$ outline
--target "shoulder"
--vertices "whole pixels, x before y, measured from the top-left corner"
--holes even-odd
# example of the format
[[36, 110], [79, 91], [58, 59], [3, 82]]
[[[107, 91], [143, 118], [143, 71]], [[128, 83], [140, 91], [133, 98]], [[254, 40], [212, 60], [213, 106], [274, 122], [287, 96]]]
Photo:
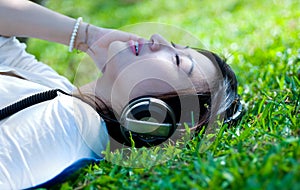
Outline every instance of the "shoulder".
[[101, 156], [101, 152], [106, 149], [107, 144], [109, 139], [105, 123], [95, 110], [89, 105], [81, 100], [77, 98], [63, 94], [59, 94], [57, 98], [53, 102], [52, 115], [56, 118], [60, 120], [64, 119], [69, 118], [69, 124], [74, 123], [82, 139], [89, 148], [98, 155]]
[[21, 48], [25, 48], [26, 45], [21, 43], [19, 43], [19, 41], [14, 37], [5, 37], [0, 35], [0, 48], [7, 47], [13, 47], [13, 46]]

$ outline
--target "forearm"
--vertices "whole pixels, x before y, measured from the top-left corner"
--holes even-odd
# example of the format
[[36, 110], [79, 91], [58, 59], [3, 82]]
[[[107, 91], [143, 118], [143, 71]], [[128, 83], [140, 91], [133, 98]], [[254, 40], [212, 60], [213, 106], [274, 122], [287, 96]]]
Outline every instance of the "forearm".
[[[51, 41], [67, 45], [69, 45], [69, 43], [73, 28], [75, 23], [75, 19], [71, 18], [38, 5], [29, 1], [19, 0], [0, 0], [0, 35], [7, 36], [30, 37]], [[81, 23], [77, 36], [77, 41], [84, 41], [85, 35], [85, 31], [86, 23]]]
[[[0, 0], [0, 35], [5, 36], [31, 37], [59, 43], [69, 45], [76, 19], [69, 17], [28, 1], [22, 0]], [[128, 42], [129, 40], [138, 41], [138, 36], [133, 34], [112, 29], [99, 27], [82, 22], [81, 22], [75, 38], [73, 47], [87, 53], [95, 62], [100, 69], [102, 69], [104, 64], [107, 60], [107, 52], [112, 41], [119, 41]]]

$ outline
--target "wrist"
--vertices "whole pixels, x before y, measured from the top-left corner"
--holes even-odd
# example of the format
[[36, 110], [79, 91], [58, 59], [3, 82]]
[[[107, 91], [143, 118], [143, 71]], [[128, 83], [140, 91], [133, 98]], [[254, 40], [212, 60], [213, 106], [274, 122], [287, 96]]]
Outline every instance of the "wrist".
[[77, 37], [74, 43], [74, 45], [75, 49], [85, 52], [86, 52], [89, 47], [90, 47], [88, 43], [87, 42], [87, 41], [89, 37], [88, 31], [89, 29], [89, 24], [87, 23], [82, 22], [80, 25], [78, 32]]
[[78, 32], [78, 37], [75, 42], [75, 48], [81, 51], [86, 52], [101, 36], [101, 32], [100, 28], [90, 24], [82, 22]]

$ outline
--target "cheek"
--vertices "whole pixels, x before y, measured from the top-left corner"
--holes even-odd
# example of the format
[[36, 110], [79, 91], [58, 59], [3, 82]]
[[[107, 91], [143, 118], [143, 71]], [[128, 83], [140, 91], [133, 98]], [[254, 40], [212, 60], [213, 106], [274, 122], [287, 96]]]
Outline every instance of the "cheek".
[[115, 79], [114, 84], [114, 88], [120, 93], [126, 96], [130, 99], [138, 96], [151, 95], [163, 94], [175, 91], [180, 91], [187, 88], [193, 88], [193, 84], [189, 77], [182, 71], [176, 66], [169, 62], [161, 61], [160, 62], [146, 61], [145, 60], [142, 62], [137, 62], [128, 66], [123, 68], [121, 72], [119, 72]]
[[128, 60], [126, 55], [125, 57], [125, 54], [121, 60], [121, 56], [111, 58], [110, 60], [106, 62], [105, 72], [104, 70], [103, 75], [105, 75], [111, 79], [112, 80], [117, 80], [115, 79], [120, 78], [120, 74], [124, 71], [129, 69], [127, 68], [131, 60]]
[[162, 81], [171, 81], [171, 80], [176, 78], [176, 71], [173, 66], [168, 62], [162, 60], [152, 59], [142, 59], [144, 60], [139, 60], [132, 62], [129, 64], [124, 64], [117, 69], [115, 69], [115, 74], [117, 74], [116, 79], [117, 80], [122, 82], [125, 84], [136, 84], [148, 79], [152, 79], [152, 78], [161, 80]]
[[[160, 61], [159, 63], [149, 59], [145, 60], [136, 61], [133, 63], [125, 65], [127, 66], [118, 67], [116, 68], [114, 64], [107, 68], [107, 73], [105, 74], [110, 76], [111, 82], [113, 86], [116, 90], [121, 91], [122, 94], [127, 95], [134, 89], [136, 91], [144, 89], [149, 89], [146, 91], [151, 92], [157, 90], [157, 88], [161, 89], [167, 87], [159, 84], [164, 83], [166, 84], [171, 82], [177, 76], [174, 76], [174, 71], [170, 71], [170, 68], [162, 66], [163, 63]], [[136, 87], [139, 86], [139, 88]]]

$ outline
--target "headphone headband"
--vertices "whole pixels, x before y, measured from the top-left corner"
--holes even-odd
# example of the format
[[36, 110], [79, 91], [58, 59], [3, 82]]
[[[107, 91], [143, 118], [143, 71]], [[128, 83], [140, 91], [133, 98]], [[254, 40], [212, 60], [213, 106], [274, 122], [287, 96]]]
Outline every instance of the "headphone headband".
[[232, 116], [227, 117], [224, 121], [224, 123], [230, 123], [234, 122], [232, 123], [236, 122], [242, 117], [243, 113], [243, 107], [241, 101], [240, 103], [240, 99], [238, 95], [237, 94], [237, 99], [235, 100], [236, 102], [234, 105], [233, 109], [233, 113]]

